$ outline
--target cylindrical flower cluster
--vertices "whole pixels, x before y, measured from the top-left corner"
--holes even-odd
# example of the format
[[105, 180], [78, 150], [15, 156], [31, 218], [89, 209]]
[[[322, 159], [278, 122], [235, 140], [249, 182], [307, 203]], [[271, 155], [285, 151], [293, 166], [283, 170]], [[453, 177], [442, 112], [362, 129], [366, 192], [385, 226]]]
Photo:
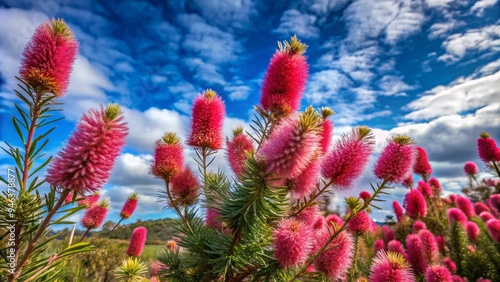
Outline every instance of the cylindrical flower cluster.
[[139, 257], [141, 254], [143, 250], [146, 241], [147, 233], [147, 229], [144, 227], [138, 227], [133, 230], [130, 240], [128, 248], [126, 252], [128, 256], [130, 256]]
[[157, 177], [166, 181], [168, 181], [177, 173], [183, 168], [184, 164], [184, 157], [183, 152], [184, 148], [180, 142], [180, 140], [175, 133], [169, 132], [164, 135], [161, 139], [156, 142], [155, 146], [153, 159], [153, 163], [151, 167], [151, 173]]
[[[379, 179], [383, 179], [390, 183], [401, 183], [411, 177], [411, 172], [415, 159], [415, 152], [411, 138], [405, 135], [397, 135], [388, 140], [387, 144], [379, 157], [375, 166], [374, 173]], [[406, 184], [411, 187], [411, 184]]]
[[132, 215], [135, 210], [137, 206], [139, 196], [138, 194], [134, 192], [127, 198], [127, 200], [121, 210], [120, 215], [123, 219], [127, 219], [128, 218]]

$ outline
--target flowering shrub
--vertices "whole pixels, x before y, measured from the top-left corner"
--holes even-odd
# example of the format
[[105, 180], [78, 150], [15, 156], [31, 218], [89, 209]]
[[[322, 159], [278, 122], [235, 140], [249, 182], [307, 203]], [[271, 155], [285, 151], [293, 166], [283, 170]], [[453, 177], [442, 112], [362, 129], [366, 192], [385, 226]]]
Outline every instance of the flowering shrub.
[[[345, 199], [345, 215], [325, 214], [321, 199], [332, 191], [351, 189], [366, 168], [375, 146], [375, 136], [367, 126], [357, 126], [332, 143], [333, 124], [329, 117], [334, 113], [329, 107], [315, 110], [312, 106], [298, 112], [308, 75], [308, 64], [304, 55], [308, 47], [294, 36], [290, 40], [280, 44], [265, 74], [260, 101], [249, 133], [237, 126], [225, 143], [222, 131], [226, 108], [222, 99], [214, 90], [206, 90], [193, 100], [191, 128], [185, 145], [174, 132], [168, 132], [156, 142], [150, 173], [165, 183], [159, 196], [178, 216], [175, 227], [180, 237], [170, 240], [148, 270], [148, 264], [139, 258], [146, 242], [147, 228], [139, 227], [133, 231], [126, 253], [128, 257], [113, 272], [119, 281], [142, 281], [149, 277], [151, 281], [462, 281], [500, 281], [500, 180], [493, 178], [479, 182], [477, 164], [465, 163], [464, 171], [471, 181], [462, 196], [456, 194], [443, 199], [440, 182], [433, 176], [428, 154], [423, 147], [417, 147], [409, 136], [403, 134], [389, 137], [372, 170], [380, 182], [371, 185], [372, 190]], [[19, 87], [26, 93], [15, 92], [29, 108], [29, 112], [16, 105], [20, 118], [14, 117], [14, 125], [24, 147], [22, 151], [8, 143], [6, 150], [16, 161], [18, 203], [11, 215], [3, 211], [1, 221], [16, 217], [13, 271], [8, 276], [9, 281], [54, 281], [61, 278], [55, 268], [68, 256], [92, 249], [92, 242], [83, 242], [89, 232], [101, 226], [109, 210], [109, 199], [100, 199], [99, 193], [124, 145], [128, 129], [118, 104], [91, 110], [81, 118], [68, 142], [54, 159], [48, 158], [41, 166], [33, 168], [34, 161], [43, 157], [41, 151], [48, 141], [46, 133], [35, 137], [35, 130], [52, 122], [46, 114], [58, 105], [57, 98], [64, 95], [78, 44], [67, 26], [59, 19], [39, 27], [24, 53]], [[73, 244], [71, 236], [68, 248], [47, 256], [43, 251], [48, 228], [82, 209], [86, 209], [81, 224], [86, 230], [79, 242]], [[403, 204], [393, 201], [397, 223], [380, 227], [371, 220], [370, 214], [396, 184], [408, 188]], [[479, 155], [491, 172], [500, 175], [500, 150], [488, 133], [482, 133], [477, 143]], [[120, 212], [121, 220], [110, 231], [132, 215], [137, 205], [138, 194], [131, 194]], [[212, 167], [216, 152], [225, 149], [231, 172], [217, 171]], [[184, 145], [195, 151], [197, 171], [186, 164]], [[44, 180], [32, 177], [49, 163]], [[7, 266], [9, 248], [4, 248], [1, 254]], [[40, 188], [49, 183], [49, 191], [42, 198]], [[415, 186], [413, 174], [421, 176]], [[22, 128], [28, 133], [25, 139]]]

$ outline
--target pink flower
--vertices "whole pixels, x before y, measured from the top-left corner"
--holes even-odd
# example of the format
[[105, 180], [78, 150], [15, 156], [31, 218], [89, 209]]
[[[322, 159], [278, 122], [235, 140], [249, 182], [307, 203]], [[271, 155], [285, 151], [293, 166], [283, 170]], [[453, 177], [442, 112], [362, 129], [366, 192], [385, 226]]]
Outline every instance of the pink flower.
[[307, 165], [305, 169], [301, 172], [299, 176], [293, 179], [289, 180], [288, 185], [290, 188], [291, 195], [291, 199], [294, 200], [300, 199], [307, 196], [316, 189], [316, 186], [320, 172], [320, 167], [321, 163], [319, 159], [314, 159]]
[[472, 203], [469, 199], [462, 196], [457, 196], [455, 202], [458, 208], [464, 212], [466, 216], [470, 218], [474, 216], [475, 216], [474, 207]]
[[247, 158], [245, 153], [253, 151], [253, 147], [252, 142], [249, 137], [243, 134], [243, 127], [238, 127], [233, 131], [233, 135], [232, 139], [227, 141], [227, 155], [229, 162], [230, 167], [236, 175], [240, 175], [243, 173], [244, 169], [245, 162]]
[[494, 194], [492, 195], [491, 195], [489, 199], [491, 204], [496, 210], [500, 212], [500, 194]]
[[484, 180], [485, 184], [489, 186], [495, 187], [500, 185], [500, 179], [495, 179], [489, 178]]
[[320, 137], [317, 133], [316, 123], [307, 124], [305, 116], [313, 116], [313, 113], [309, 110], [299, 116], [295, 115], [289, 117], [282, 120], [280, 124], [274, 129], [270, 136], [262, 145], [258, 155], [263, 157], [269, 172], [272, 172], [276, 178], [291, 179], [298, 177], [316, 155], [316, 152], [319, 147]]
[[418, 234], [409, 234], [406, 238], [407, 258], [411, 265], [415, 273], [416, 274], [420, 274], [424, 273], [427, 266], [422, 250], [423, 248], [421, 239]]
[[168, 269], [168, 267], [164, 265], [164, 264], [159, 261], [156, 260], [152, 262], [150, 266], [150, 274], [153, 276], [157, 276], [162, 269]]
[[72, 202], [73, 200], [73, 193], [70, 192], [66, 197], [65, 200], [65, 204], [68, 204]]
[[[353, 247], [353, 242], [351, 236], [346, 232], [340, 232], [329, 245], [330, 249], [320, 254], [314, 262], [316, 270], [325, 273], [325, 275], [334, 281], [344, 276], [347, 272], [352, 263]], [[329, 233], [324, 229], [317, 237], [316, 246], [323, 246], [330, 237]]]
[[415, 163], [413, 169], [414, 173], [424, 176], [428, 176], [432, 173], [432, 169], [429, 163], [427, 153], [424, 148], [420, 147], [416, 147], [417, 153], [417, 155]]
[[480, 137], [477, 141], [479, 155], [482, 160], [487, 163], [491, 161], [496, 161], [496, 157], [497, 153], [499, 150], [494, 139], [490, 137], [488, 133], [484, 132], [480, 133]]
[[425, 217], [427, 213], [427, 207], [425, 199], [421, 192], [418, 190], [414, 189], [409, 191], [405, 197], [404, 204], [404, 206], [408, 215], [413, 218], [421, 217]]
[[130, 217], [136, 209], [139, 196], [138, 194], [134, 192], [130, 195], [122, 208], [120, 215], [123, 219], [126, 219]]
[[453, 260], [447, 257], [445, 258], [444, 258], [442, 262], [445, 267], [452, 273], [455, 273], [457, 269], [457, 267]]
[[475, 213], [479, 215], [483, 212], [489, 212], [490, 210], [485, 204], [481, 202], [478, 202], [474, 204], [474, 209]]
[[315, 220], [313, 226], [312, 224], [312, 229], [316, 231], [320, 231], [324, 229], [326, 225], [326, 219], [322, 216], [317, 216]]
[[83, 206], [87, 207], [87, 208], [92, 206], [99, 201], [100, 196], [100, 192], [98, 191], [96, 192], [95, 192], [91, 195], [86, 197], [78, 202], [78, 206]]
[[442, 188], [439, 182], [436, 178], [432, 177], [428, 182], [428, 183], [432, 188], [433, 186], [434, 191], [438, 192], [439, 194], [442, 190]]
[[313, 237], [309, 226], [295, 219], [283, 219], [278, 225], [273, 234], [273, 239], [274, 255], [281, 267], [287, 268], [296, 266], [301, 263], [304, 262], [311, 250]]
[[436, 240], [438, 247], [439, 250], [443, 255], [445, 251], [445, 243], [444, 239], [441, 235], [437, 235], [439, 236], [436, 236]]
[[361, 211], [356, 214], [348, 223], [348, 228], [350, 232], [357, 234], [361, 234], [366, 232], [371, 231], [372, 223], [372, 221], [369, 216], [365, 211]]
[[94, 229], [99, 228], [102, 224], [107, 214], [109, 207], [109, 199], [104, 199], [100, 201], [97, 204], [92, 206], [87, 209], [83, 217], [81, 222], [84, 227], [88, 229]]
[[156, 142], [155, 146], [153, 163], [151, 167], [151, 173], [157, 177], [168, 181], [180, 170], [182, 169], [184, 161], [183, 151], [184, 149], [179, 139], [175, 133], [169, 132], [164, 135], [161, 139]]
[[393, 202], [393, 208], [398, 222], [400, 222], [404, 215], [403, 213], [403, 209], [399, 203], [400, 202], [394, 201]]
[[406, 252], [403, 245], [400, 241], [396, 240], [392, 240], [388, 243], [387, 248], [389, 252], [395, 252], [399, 253], [405, 257], [406, 257]]
[[360, 127], [353, 128], [351, 132], [342, 136], [334, 145], [333, 149], [324, 157], [322, 168], [322, 175], [331, 181], [335, 186], [345, 188], [350, 188], [358, 177], [363, 173], [364, 169], [368, 162], [369, 158], [373, 151], [374, 147], [374, 136], [370, 128]]
[[377, 254], [380, 250], [384, 250], [385, 248], [385, 244], [383, 240], [381, 239], [377, 239], [374, 243], [374, 253]]
[[138, 227], [133, 230], [130, 240], [128, 248], [126, 252], [128, 256], [130, 256], [139, 257], [141, 254], [145, 244], [147, 235], [147, 229], [144, 227]]
[[485, 222], [489, 221], [491, 219], [495, 219], [495, 217], [488, 212], [481, 212], [480, 215], [479, 215], [482, 221]]
[[187, 144], [195, 147], [208, 148], [212, 150], [218, 150], [222, 148], [223, 144], [223, 123], [225, 115], [225, 106], [220, 96], [213, 90], [210, 89], [205, 91], [196, 98], [193, 103], [191, 126], [191, 131], [187, 141]]
[[303, 91], [304, 91], [308, 75], [308, 66], [306, 59], [303, 55], [307, 47], [306, 45], [302, 43], [294, 36], [289, 42], [285, 42], [273, 56], [264, 77], [260, 103], [263, 109], [271, 112], [278, 117], [287, 116], [296, 111], [299, 107]]
[[436, 262], [438, 258], [438, 247], [435, 236], [428, 230], [424, 229], [418, 232], [422, 245], [422, 253], [425, 260], [427, 264], [432, 264]]
[[452, 282], [452, 280], [451, 275], [449, 271], [446, 267], [439, 265], [435, 265], [428, 267], [426, 273], [425, 278], [426, 276], [426, 282]]
[[469, 221], [467, 224], [466, 228], [467, 234], [468, 237], [471, 242], [476, 242], [478, 236], [480, 231], [479, 228], [476, 223]]
[[425, 223], [419, 220], [418, 220], [414, 222], [412, 230], [413, 228], [413, 233], [417, 233], [421, 230], [426, 229], [426, 227]]
[[450, 208], [447, 213], [449, 223], [452, 224], [455, 222], [457, 222], [464, 226], [466, 225], [467, 221], [467, 216], [460, 209], [456, 208]]
[[185, 167], [184, 169], [172, 177], [171, 182], [171, 190], [172, 196], [177, 204], [188, 206], [194, 204], [198, 195], [199, 184], [193, 172], [189, 167]]
[[369, 282], [413, 282], [417, 280], [411, 270], [409, 265], [401, 254], [389, 252], [387, 255], [384, 251], [379, 251], [376, 255], [373, 260], [372, 264], [370, 268]]
[[318, 205], [314, 205], [305, 208], [298, 214], [297, 214], [296, 218], [306, 224], [310, 226], [314, 225], [314, 224], [316, 220], [319, 215], [318, 214], [319, 210]]
[[500, 243], [500, 220], [495, 219], [491, 219], [487, 221], [486, 225], [490, 236], [495, 242]]
[[414, 183], [413, 176], [410, 172], [409, 176], [404, 179], [401, 184], [405, 187], [408, 188], [412, 188]]
[[46, 22], [39, 26], [28, 44], [23, 51], [20, 74], [24, 81], [34, 88], [35, 92], [39, 95], [49, 92], [58, 97], [62, 97], [66, 93], [73, 64], [78, 53], [78, 43], [74, 37], [72, 32], [63, 20], [58, 20], [52, 19], [51, 22]]
[[479, 278], [475, 281], [478, 282], [491, 282], [491, 280], [487, 279], [480, 277], [482, 278]]
[[331, 226], [331, 223], [335, 223], [338, 227], [341, 227], [344, 223], [344, 221], [336, 214], [331, 214], [327, 215], [325, 219], [326, 219], [326, 223], [330, 226]]
[[329, 150], [332, 137], [333, 133], [334, 124], [333, 123], [328, 117], [333, 114], [333, 110], [327, 107], [326, 107], [322, 109], [322, 113], [323, 121], [321, 125], [322, 127], [322, 132], [321, 136], [322, 136], [320, 144], [321, 144], [321, 148], [322, 154], [326, 154]]
[[417, 188], [424, 196], [424, 197], [428, 198], [433, 197], [434, 193], [433, 194], [433, 190], [426, 182], [422, 181], [418, 181], [418, 185]]
[[461, 277], [457, 275], [453, 275], [452, 277], [452, 281], [455, 282], [464, 282], [464, 281]]
[[59, 153], [52, 161], [48, 169], [46, 178], [47, 182], [61, 189], [69, 189], [76, 193], [83, 195], [87, 192], [94, 192], [100, 189], [108, 179], [116, 159], [120, 154], [125, 142], [125, 138], [129, 132], [123, 117], [120, 112], [120, 107], [116, 104], [109, 104], [105, 110], [102, 106], [100, 111], [93, 109], [87, 114], [83, 115], [76, 127], [76, 131], [72, 134], [67, 143]]
[[449, 199], [453, 202], [455, 202], [457, 196], [454, 194], [450, 194], [449, 197]]
[[366, 201], [371, 198], [371, 196], [370, 192], [366, 191], [362, 191], [361, 193], [360, 191], [359, 197], [365, 201]]
[[473, 162], [470, 161], [465, 163], [464, 168], [465, 174], [469, 176], [473, 176], [479, 173], [479, 170], [477, 165]]
[[386, 180], [390, 183], [401, 183], [409, 178], [411, 174], [411, 170], [415, 160], [415, 152], [411, 138], [405, 135], [397, 135], [390, 139], [389, 139], [386, 145], [376, 163], [374, 173], [377, 178]]
[[206, 216], [205, 221], [206, 226], [210, 227], [215, 229], [222, 230], [223, 224], [222, 226], [222, 222], [220, 219], [220, 215], [218, 211], [212, 208], [207, 208], [206, 212]]
[[394, 231], [389, 226], [385, 225], [384, 225], [382, 227], [383, 238], [385, 242], [387, 242], [392, 241], [395, 237]]

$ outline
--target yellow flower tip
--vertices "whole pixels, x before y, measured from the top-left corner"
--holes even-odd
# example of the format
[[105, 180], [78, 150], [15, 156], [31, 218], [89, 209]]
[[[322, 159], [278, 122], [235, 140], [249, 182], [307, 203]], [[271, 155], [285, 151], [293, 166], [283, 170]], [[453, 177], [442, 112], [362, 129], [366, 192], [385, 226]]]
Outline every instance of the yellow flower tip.
[[481, 132], [479, 136], [482, 138], [489, 138], [490, 136], [487, 132], [483, 131], [485, 132]]
[[362, 207], [363, 203], [362, 202], [359, 198], [352, 196], [345, 198], [345, 201], [347, 209], [352, 212], [357, 212], [358, 209]]
[[375, 136], [373, 132], [369, 127], [365, 126], [358, 126], [356, 129], [358, 133], [359, 137], [359, 140], [363, 140], [364, 139], [370, 142], [374, 142]]
[[217, 94], [214, 90], [210, 89], [205, 90], [202, 94], [203, 95], [209, 100], [211, 100], [217, 96]]
[[162, 137], [162, 141], [166, 144], [179, 144], [180, 142], [180, 140], [176, 134], [177, 133], [172, 132], [168, 132]]
[[97, 203], [97, 207], [98, 206], [105, 208], [109, 208], [110, 204], [110, 200], [107, 196], [107, 198], [102, 199]]
[[139, 199], [139, 194], [136, 192], [134, 192], [130, 194], [128, 198], [130, 199], [134, 199], [135, 200]]
[[397, 252], [387, 252], [387, 256], [388, 260], [392, 267], [393, 266], [399, 266], [396, 268], [400, 269], [402, 268], [406, 268], [410, 267], [409, 263], [406, 260], [403, 256], [403, 255]]
[[233, 130], [233, 136], [238, 136], [242, 134], [243, 134], [243, 127], [241, 126], [236, 126]]
[[307, 131], [312, 130], [319, 129], [318, 127], [319, 123], [322, 119], [319, 113], [315, 111], [313, 107], [309, 106], [305, 111], [299, 114], [299, 123], [302, 130]]
[[305, 53], [308, 46], [300, 41], [296, 35], [293, 35], [289, 41], [279, 42], [278, 43], [278, 50], [281, 52], [286, 52], [292, 55], [301, 55]]
[[334, 114], [333, 108], [332, 110], [330, 107], [322, 107], [321, 109], [321, 113], [324, 120], [325, 119]]
[[400, 145], [409, 145], [414, 143], [414, 140], [413, 142], [412, 138], [405, 134], [398, 134], [400, 135], [395, 135], [392, 139], [394, 142]]
[[105, 110], [105, 117], [109, 120], [111, 121], [115, 119], [121, 114], [121, 110], [119, 104], [113, 103], [109, 103]]
[[60, 90], [57, 85], [53, 77], [47, 76], [44, 72], [39, 69], [31, 68], [27, 74], [24, 78], [27, 84], [28, 84], [38, 93], [51, 93], [58, 97], [61, 95]]
[[56, 36], [60, 36], [67, 39], [72, 39], [75, 37], [74, 36], [71, 30], [67, 24], [65, 23], [63, 19], [56, 19], [52, 18], [50, 23], [50, 27], [55, 37]]

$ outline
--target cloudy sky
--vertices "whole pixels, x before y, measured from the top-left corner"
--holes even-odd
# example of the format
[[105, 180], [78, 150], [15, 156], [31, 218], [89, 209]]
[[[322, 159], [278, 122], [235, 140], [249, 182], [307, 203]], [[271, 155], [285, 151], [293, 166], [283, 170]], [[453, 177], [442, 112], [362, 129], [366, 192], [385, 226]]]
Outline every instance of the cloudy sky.
[[[477, 156], [476, 140], [480, 131], [487, 131], [500, 141], [500, 6], [497, 0], [353, 0], [252, 1], [248, 0], [204, 1], [137, 1], [0, 0], [0, 96], [1, 140], [15, 141], [10, 121], [15, 100], [12, 90], [15, 86], [21, 51], [38, 24], [52, 17], [62, 18], [69, 24], [80, 43], [80, 48], [63, 111], [64, 118], [52, 136], [48, 153], [55, 154], [61, 148], [82, 112], [101, 103], [116, 102], [121, 104], [130, 128], [126, 149], [118, 160], [104, 194], [111, 197], [113, 210], [109, 219], [116, 220], [123, 201], [132, 190], [142, 195], [138, 212], [128, 221], [171, 216], [157, 201], [156, 192], [163, 185], [148, 174], [154, 143], [165, 131], [175, 131], [184, 139], [188, 131], [192, 99], [205, 88], [212, 88], [224, 98], [227, 107], [226, 134], [236, 125], [249, 123], [253, 113], [251, 107], [259, 102], [261, 82], [269, 60], [277, 47], [276, 43], [296, 34], [309, 46], [307, 53], [311, 73], [301, 105], [330, 106], [337, 112], [333, 117], [336, 137], [355, 125], [367, 125], [373, 128], [377, 137], [377, 153], [381, 150], [386, 138], [397, 133], [406, 133], [427, 150], [436, 176], [446, 188], [445, 193], [457, 193], [466, 182], [462, 170], [464, 162], [474, 160], [484, 169]], [[346, 194], [356, 194], [375, 181], [370, 165], [355, 188]], [[384, 207], [389, 207], [392, 199], [401, 199], [406, 191], [397, 187]], [[0, 161], [3, 170], [12, 165], [5, 153], [0, 153]], [[225, 169], [224, 152], [220, 152], [216, 165]], [[387, 212], [376, 212], [373, 217], [382, 220]]]

